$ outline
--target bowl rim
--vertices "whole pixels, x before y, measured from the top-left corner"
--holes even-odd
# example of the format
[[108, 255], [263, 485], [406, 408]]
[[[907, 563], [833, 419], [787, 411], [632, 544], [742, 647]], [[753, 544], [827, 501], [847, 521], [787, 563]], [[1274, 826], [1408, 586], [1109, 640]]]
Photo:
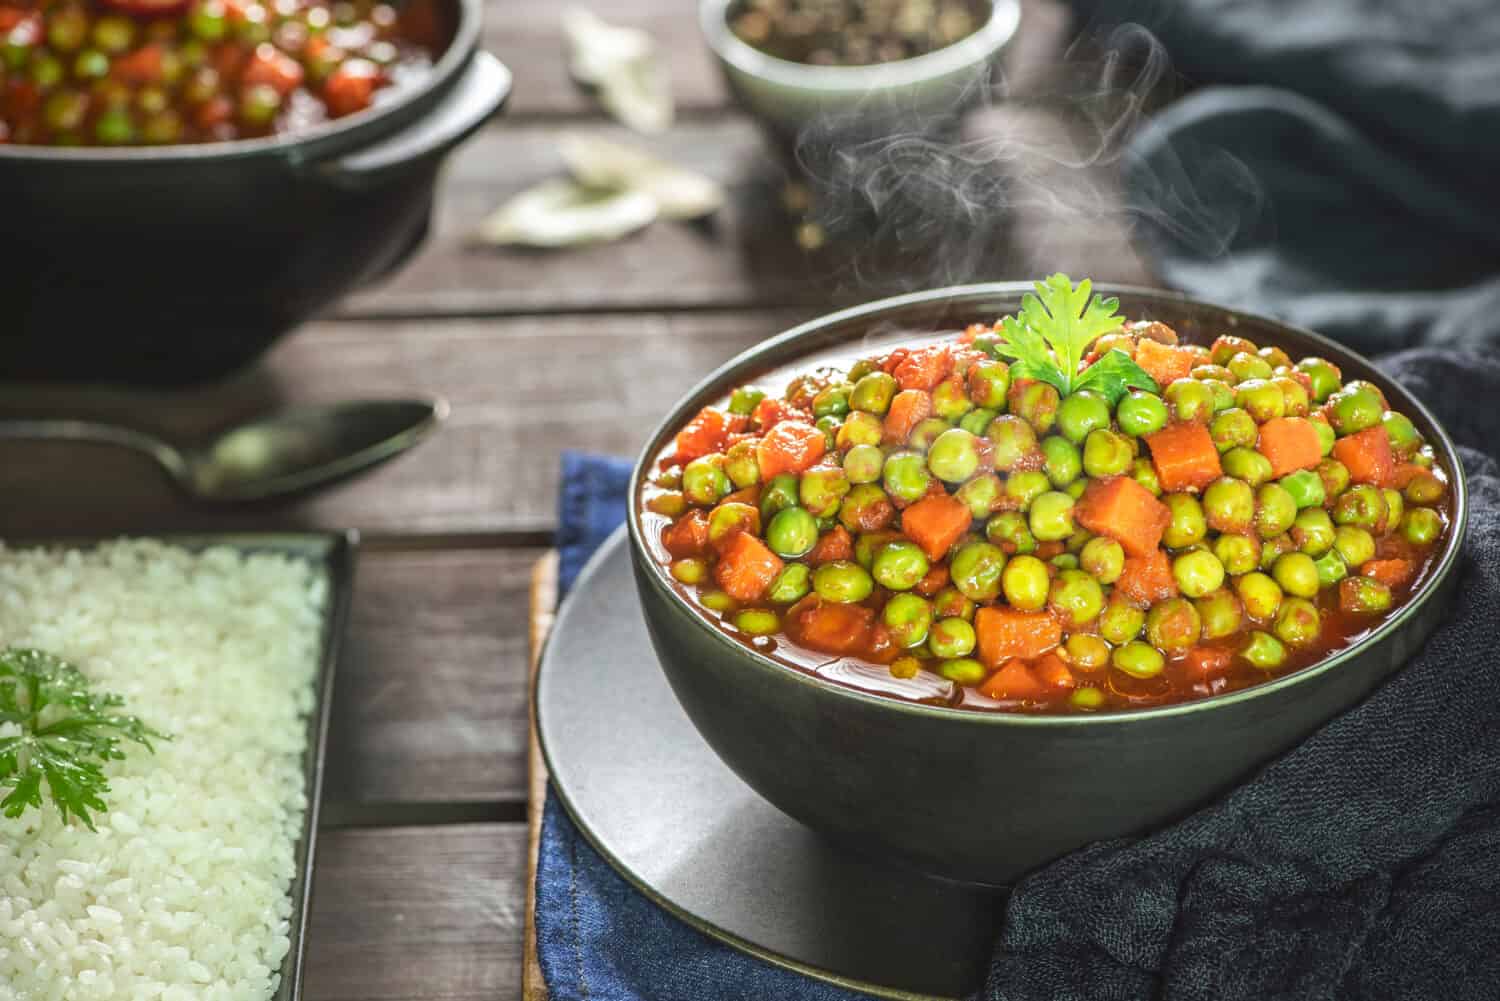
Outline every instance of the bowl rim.
[[398, 115], [449, 85], [472, 57], [479, 43], [484, 0], [450, 0], [459, 12], [453, 35], [441, 55], [420, 82], [400, 88], [388, 99], [347, 117], [325, 121], [309, 128], [284, 134], [218, 142], [182, 143], [161, 146], [81, 147], [0, 144], [0, 161], [131, 164], [192, 164], [215, 159], [239, 159], [287, 151], [293, 158], [302, 159], [300, 147], [318, 145], [363, 129], [388, 116]]
[[789, 88], [831, 95], [901, 89], [953, 73], [986, 61], [1012, 39], [1019, 25], [1021, 12], [1019, 0], [989, 0], [990, 15], [974, 33], [954, 43], [925, 54], [894, 62], [857, 66], [815, 66], [777, 58], [744, 42], [729, 29], [728, 13], [735, 0], [699, 0], [700, 26], [711, 49], [727, 64], [743, 74]]
[[1358, 640], [1315, 663], [1260, 684], [1207, 698], [1146, 708], [1075, 714], [1041, 714], [980, 711], [905, 701], [840, 684], [770, 658], [717, 629], [671, 585], [665, 568], [653, 557], [642, 536], [640, 497], [644, 476], [666, 440], [705, 399], [720, 396], [731, 373], [755, 369], [763, 359], [808, 336], [848, 322], [881, 318], [912, 307], [962, 305], [965, 301], [1000, 296], [1017, 297], [1034, 289], [1031, 280], [960, 285], [893, 296], [826, 314], [789, 329], [733, 357], [698, 382], [656, 426], [632, 468], [628, 489], [626, 520], [633, 559], [650, 565], [651, 573], [644, 575], [678, 612], [690, 618], [702, 632], [758, 670], [837, 698], [848, 698], [877, 710], [983, 726], [1060, 727], [1144, 724], [1267, 698], [1344, 666], [1392, 635], [1432, 597], [1460, 562], [1469, 516], [1468, 487], [1463, 466], [1449, 433], [1420, 400], [1359, 353], [1314, 331], [1263, 315], [1225, 307], [1178, 292], [1125, 284], [1097, 283], [1092, 287], [1097, 294], [1135, 296], [1218, 312], [1225, 317], [1276, 327], [1309, 339], [1337, 364], [1340, 356], [1349, 356], [1376, 373], [1385, 388], [1394, 387], [1402, 398], [1403, 408], [1420, 415], [1434, 431], [1435, 445], [1449, 475], [1454, 504], [1450, 531], [1437, 565], [1405, 604]]

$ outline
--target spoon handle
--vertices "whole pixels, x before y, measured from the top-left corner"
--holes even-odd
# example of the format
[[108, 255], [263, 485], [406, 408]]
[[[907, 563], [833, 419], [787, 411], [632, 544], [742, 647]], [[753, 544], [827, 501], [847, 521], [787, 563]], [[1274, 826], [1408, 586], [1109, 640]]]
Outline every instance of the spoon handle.
[[129, 448], [151, 457], [178, 481], [184, 480], [188, 473], [186, 461], [180, 452], [154, 436], [123, 426], [91, 421], [60, 419], [0, 419], [0, 439], [21, 440], [62, 440], [110, 444]]

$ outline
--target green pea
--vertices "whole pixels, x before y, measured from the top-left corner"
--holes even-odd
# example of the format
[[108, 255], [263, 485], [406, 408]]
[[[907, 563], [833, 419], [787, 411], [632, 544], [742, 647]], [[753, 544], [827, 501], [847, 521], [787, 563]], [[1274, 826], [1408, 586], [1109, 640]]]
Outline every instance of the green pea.
[[1307, 357], [1296, 363], [1295, 368], [1308, 376], [1312, 386], [1312, 396], [1315, 401], [1321, 403], [1341, 388], [1341, 377], [1338, 369], [1328, 361], [1317, 357]]
[[1306, 388], [1298, 381], [1289, 377], [1279, 376], [1271, 380], [1272, 384], [1278, 387], [1283, 394], [1284, 402], [1284, 414], [1288, 417], [1304, 417], [1308, 415], [1310, 408], [1309, 398]]
[[830, 415], [815, 419], [814, 427], [823, 432], [826, 451], [833, 452], [837, 449], [838, 434], [842, 429], [842, 424], [839, 418]]
[[1105, 693], [1101, 689], [1091, 686], [1084, 686], [1076, 689], [1069, 694], [1069, 703], [1073, 708], [1085, 711], [1097, 710], [1105, 705], [1106, 701]]
[[725, 455], [723, 469], [736, 489], [742, 489], [758, 484], [760, 479], [757, 447], [750, 441], [740, 441], [731, 446]]
[[977, 406], [995, 411], [1004, 410], [1011, 382], [1009, 368], [1005, 363], [991, 361], [981, 363], [970, 368], [967, 378], [970, 397]]
[[1242, 352], [1252, 356], [1256, 354], [1257, 346], [1247, 339], [1233, 335], [1222, 335], [1215, 340], [1210, 350], [1210, 357], [1213, 364], [1226, 366], [1233, 357]]
[[1221, 462], [1223, 470], [1226, 474], [1246, 482], [1253, 487], [1257, 487], [1272, 479], [1272, 465], [1264, 455], [1248, 447], [1238, 446], [1231, 449], [1223, 455]]
[[1382, 583], [1364, 576], [1351, 576], [1340, 582], [1340, 607], [1347, 612], [1366, 614], [1382, 612], [1390, 608], [1393, 599], [1390, 589]]
[[766, 397], [764, 391], [752, 385], [745, 385], [733, 390], [729, 400], [728, 409], [731, 413], [744, 416], [752, 415], [757, 405]]
[[995, 469], [1003, 471], [1014, 469], [1035, 454], [1038, 448], [1037, 434], [1028, 423], [1015, 415], [1001, 415], [991, 422], [986, 434], [991, 444], [992, 458]]
[[1188, 493], [1173, 493], [1165, 496], [1163, 500], [1170, 514], [1170, 520], [1163, 534], [1162, 540], [1167, 547], [1175, 549], [1186, 547], [1203, 541], [1207, 534], [1207, 524], [1203, 508], [1197, 498]]
[[1291, 357], [1282, 349], [1275, 346], [1265, 346], [1256, 353], [1275, 368], [1287, 368], [1291, 366]]
[[1368, 484], [1356, 484], [1340, 495], [1334, 502], [1332, 513], [1334, 521], [1341, 525], [1352, 525], [1379, 532], [1387, 518], [1388, 508], [1385, 496], [1380, 489]]
[[950, 585], [940, 590], [933, 598], [934, 615], [938, 618], [957, 618], [972, 622], [976, 611], [975, 603]]
[[1108, 665], [1111, 651], [1108, 644], [1098, 636], [1087, 633], [1073, 633], [1065, 639], [1062, 651], [1064, 658], [1073, 669], [1088, 672]]
[[733, 490], [732, 483], [724, 468], [725, 458], [724, 454], [714, 453], [690, 461], [683, 469], [683, 493], [690, 502], [702, 506], [713, 505]]
[[1256, 508], [1254, 522], [1258, 534], [1264, 539], [1279, 535], [1291, 529], [1297, 514], [1297, 505], [1291, 494], [1283, 487], [1277, 483], [1265, 483], [1256, 493]]
[[933, 411], [936, 416], [955, 423], [974, 408], [974, 404], [969, 399], [963, 381], [956, 376], [951, 376], [935, 387], [932, 393], [932, 401]]
[[1080, 554], [1085, 546], [1095, 536], [1089, 530], [1080, 526], [1076, 528], [1074, 532], [1064, 543], [1065, 550], [1070, 553]]
[[849, 397], [852, 387], [842, 384], [835, 384], [826, 387], [814, 395], [812, 401], [812, 412], [815, 417], [835, 416], [840, 418], [850, 412]]
[[1218, 532], [1242, 533], [1250, 530], [1254, 519], [1256, 507], [1255, 494], [1249, 484], [1231, 477], [1222, 477], [1208, 486], [1203, 495], [1202, 504], [1208, 526]]
[[1441, 534], [1443, 526], [1442, 519], [1438, 512], [1430, 508], [1420, 507], [1412, 507], [1405, 514], [1400, 523], [1401, 532], [1406, 539], [1416, 545], [1427, 545], [1436, 540]]
[[924, 452], [929, 449], [934, 441], [951, 427], [947, 421], [936, 417], [932, 417], [919, 422], [913, 429], [908, 437], [907, 444], [912, 448]]
[[984, 331], [974, 338], [972, 345], [976, 349], [982, 351], [993, 359], [1001, 358], [999, 351], [1002, 341], [998, 334], [992, 331]]
[[898, 389], [897, 379], [885, 372], [871, 372], [858, 379], [849, 395], [849, 404], [855, 410], [881, 416], [886, 414]]
[[933, 620], [932, 608], [926, 600], [914, 594], [903, 593], [892, 596], [882, 610], [882, 620], [897, 646], [904, 649], [919, 645], [927, 639]]
[[800, 563], [787, 563], [773, 580], [768, 592], [769, 601], [779, 604], [791, 604], [806, 596], [810, 589], [811, 570], [807, 565]]
[[1348, 488], [1350, 481], [1350, 474], [1346, 466], [1337, 460], [1330, 458], [1323, 458], [1315, 469], [1324, 486], [1325, 499], [1338, 497]]
[[1266, 622], [1271, 621], [1282, 600], [1282, 591], [1280, 585], [1269, 575], [1257, 571], [1248, 573], [1234, 579], [1233, 585], [1247, 615], [1256, 620]]
[[1225, 573], [1223, 565], [1212, 552], [1202, 549], [1194, 549], [1180, 555], [1173, 560], [1172, 571], [1180, 591], [1191, 598], [1201, 597], [1221, 587], [1224, 581]]
[[1011, 403], [1012, 412], [1030, 424], [1038, 434], [1044, 434], [1052, 428], [1056, 421], [1057, 412], [1060, 402], [1060, 395], [1057, 389], [1048, 383], [1037, 381], [1024, 385]]
[[1280, 387], [1264, 378], [1254, 378], [1240, 383], [1236, 390], [1236, 406], [1244, 410], [1256, 421], [1260, 423], [1285, 416], [1285, 397]]
[[713, 611], [724, 613], [732, 610], [735, 606], [734, 600], [725, 593], [717, 590], [700, 592], [699, 601], [703, 606]]
[[64, 52], [70, 52], [82, 46], [87, 38], [89, 27], [88, 16], [81, 7], [65, 6], [55, 12], [48, 18], [47, 29], [47, 42], [52, 49]]
[[1125, 557], [1123, 548], [1119, 542], [1107, 537], [1100, 536], [1091, 539], [1083, 546], [1080, 556], [1080, 564], [1083, 569], [1094, 576], [1102, 584], [1114, 584], [1122, 574]]
[[1076, 501], [1080, 499], [1086, 491], [1089, 481], [1080, 477], [1069, 483], [1061, 489]]
[[1133, 678], [1148, 679], [1159, 675], [1165, 667], [1165, 659], [1162, 653], [1151, 645], [1138, 641], [1131, 641], [1115, 649], [1112, 654], [1112, 666]]
[[776, 513], [786, 508], [797, 506], [799, 483], [796, 474], [782, 473], [772, 478], [762, 491], [759, 505], [763, 521], [769, 522]]
[[801, 505], [818, 518], [832, 517], [838, 512], [841, 502], [851, 489], [851, 484], [841, 467], [817, 466], [802, 473], [799, 482], [799, 500]]
[[205, 42], [218, 42], [224, 38], [228, 29], [227, 13], [224, 4], [218, 0], [202, 0], [190, 9], [188, 17], [188, 27], [195, 37]]
[[883, 452], [876, 445], [862, 444], [849, 449], [844, 455], [843, 468], [849, 481], [854, 484], [873, 484], [880, 479], [885, 460]]
[[995, 509], [1003, 495], [1003, 487], [998, 477], [992, 474], [983, 474], [967, 481], [954, 493], [954, 497], [966, 505], [976, 520], [987, 518]]
[[1065, 624], [1080, 627], [1096, 619], [1103, 610], [1105, 601], [1102, 587], [1096, 579], [1084, 571], [1076, 569], [1065, 569], [1060, 571], [1049, 589], [1048, 602], [1051, 607], [1066, 617]]
[[1038, 496], [1031, 502], [1029, 522], [1032, 535], [1040, 541], [1060, 541], [1072, 535], [1075, 530], [1073, 517], [1074, 499], [1067, 494], [1056, 491], [1048, 491]]
[[928, 469], [940, 479], [949, 483], [962, 483], [977, 471], [980, 460], [980, 441], [975, 435], [958, 428], [950, 428], [942, 433], [932, 444], [927, 457]]
[[1430, 470], [1422, 470], [1413, 476], [1405, 490], [1405, 499], [1413, 505], [1433, 505], [1439, 502], [1446, 492], [1446, 483]]
[[1050, 580], [1045, 563], [1033, 556], [1027, 555], [1017, 555], [1010, 559], [1004, 568], [1002, 576], [1002, 587], [1007, 602], [1014, 607], [1026, 611], [1035, 611], [1045, 607], [1050, 587]]
[[1078, 558], [1074, 553], [1064, 552], [1051, 557], [1048, 561], [1049, 565], [1060, 570], [1075, 570], [1079, 568], [1079, 562]]
[[1233, 384], [1236, 380], [1233, 374], [1227, 367], [1212, 362], [1194, 366], [1189, 374], [1196, 379], [1207, 382], [1216, 382], [1226, 384]]
[[708, 532], [709, 541], [716, 545], [741, 532], [758, 535], [760, 530], [760, 518], [758, 510], [749, 504], [734, 502], [726, 502], [719, 505], [710, 513]]
[[1368, 383], [1354, 382], [1328, 397], [1326, 412], [1330, 424], [1340, 436], [1350, 435], [1375, 426], [1380, 423], [1386, 408], [1378, 391]]
[[895, 500], [902, 503], [913, 503], [927, 494], [931, 481], [924, 456], [911, 452], [898, 452], [887, 457], [883, 468], [883, 482], [886, 492]]
[[963, 658], [974, 650], [976, 639], [975, 631], [970, 623], [964, 619], [955, 617], [941, 619], [935, 622], [929, 631], [928, 644], [934, 655], [940, 658]]
[[1376, 546], [1372, 534], [1361, 527], [1345, 525], [1338, 528], [1335, 533], [1334, 548], [1349, 567], [1357, 567], [1374, 558]]
[[889, 498], [877, 484], [865, 483], [853, 486], [840, 504], [838, 511], [838, 522], [851, 532], [867, 531], [883, 528], [891, 523], [895, 516], [894, 506]]
[[1300, 551], [1315, 558], [1326, 552], [1333, 546], [1335, 535], [1335, 527], [1326, 510], [1316, 507], [1306, 509], [1298, 513], [1291, 529], [1291, 536]]
[[1112, 430], [1101, 429], [1090, 432], [1085, 441], [1083, 452], [1083, 465], [1085, 473], [1094, 478], [1123, 474], [1130, 468], [1135, 456], [1134, 449], [1126, 438]]
[[1106, 641], [1117, 646], [1126, 643], [1138, 636], [1144, 625], [1146, 612], [1126, 601], [1112, 598], [1101, 613], [1098, 625], [1099, 633]]
[[1044, 459], [1043, 470], [1055, 487], [1063, 487], [1077, 479], [1082, 471], [1082, 455], [1077, 446], [1062, 436], [1055, 435], [1048, 437], [1041, 442], [1041, 449]]
[[43, 116], [48, 128], [55, 132], [69, 132], [80, 127], [83, 123], [88, 111], [88, 99], [85, 94], [71, 89], [60, 89], [48, 96], [43, 108]]
[[1246, 411], [1237, 407], [1232, 407], [1215, 415], [1209, 425], [1210, 436], [1221, 455], [1236, 447], [1253, 448], [1258, 441], [1258, 427], [1253, 417]]
[[1225, 363], [1237, 382], [1269, 379], [1273, 373], [1273, 367], [1261, 357], [1247, 352], [1241, 352], [1236, 354]]
[[823, 600], [840, 603], [858, 603], [869, 597], [873, 590], [873, 581], [869, 573], [856, 563], [841, 560], [822, 564], [813, 573], [813, 588]]
[[1405, 503], [1402, 494], [1394, 489], [1386, 488], [1381, 491], [1387, 506], [1387, 512], [1385, 523], [1388, 529], [1393, 529], [1400, 524], [1405, 511]]
[[1430, 470], [1434, 467], [1436, 460], [1436, 456], [1435, 452], [1430, 444], [1425, 444], [1419, 448], [1412, 458], [1413, 463], [1423, 468]]
[[1251, 572], [1259, 566], [1261, 550], [1258, 541], [1245, 534], [1222, 534], [1215, 538], [1212, 545], [1212, 552], [1218, 558], [1226, 573], [1236, 576]]
[[1229, 589], [1221, 588], [1197, 598], [1194, 602], [1201, 626], [1201, 638], [1206, 642], [1231, 636], [1240, 630], [1243, 619], [1243, 608], [1238, 598]]
[[1110, 426], [1110, 410], [1108, 402], [1096, 393], [1088, 391], [1078, 391], [1061, 400], [1056, 413], [1057, 430], [1068, 440], [1076, 444], [1083, 442], [1090, 432]]
[[1193, 379], [1178, 379], [1165, 388], [1165, 401], [1170, 405], [1175, 421], [1207, 423], [1214, 415], [1214, 394], [1208, 385]]
[[680, 491], [664, 491], [647, 499], [645, 505], [648, 511], [669, 517], [675, 518], [685, 512], [688, 506], [686, 499]]
[[1320, 455], [1325, 457], [1329, 456], [1337, 439], [1336, 431], [1324, 420], [1313, 420], [1312, 423], [1319, 440], [1320, 450]]
[[1038, 497], [1050, 490], [1050, 482], [1045, 474], [1037, 469], [1010, 473], [1005, 483], [1005, 495], [1016, 502], [1023, 508], [1030, 506]]
[[999, 512], [990, 519], [986, 526], [986, 537], [1005, 551], [1012, 554], [1028, 554], [1034, 551], [1037, 545], [1037, 541], [1030, 531], [1029, 522], [1025, 514], [1013, 510]]
[[1262, 670], [1273, 670], [1281, 666], [1286, 658], [1286, 649], [1280, 640], [1268, 633], [1258, 630], [1252, 632], [1247, 641], [1240, 650], [1240, 656], [1253, 666]]
[[875, 556], [886, 544], [897, 541], [904, 541], [904, 537], [899, 532], [887, 530], [861, 532], [856, 538], [854, 546], [855, 561], [868, 570], [873, 570]]
[[1131, 476], [1137, 483], [1150, 492], [1153, 496], [1161, 497], [1162, 491], [1154, 465], [1149, 458], [1139, 457], [1134, 460], [1131, 467]]
[[1315, 597], [1320, 589], [1317, 568], [1312, 557], [1300, 552], [1291, 552], [1279, 556], [1272, 567], [1272, 576], [1284, 593], [1303, 598]]
[[983, 436], [997, 415], [997, 411], [986, 408], [978, 408], [964, 415], [959, 423], [959, 427], [966, 431], [977, 436]]
[[49, 91], [63, 81], [67, 71], [61, 61], [54, 56], [42, 50], [38, 50], [31, 60], [28, 72], [32, 81], [40, 91]]
[[1182, 598], [1173, 598], [1155, 603], [1147, 613], [1145, 628], [1147, 641], [1156, 648], [1166, 653], [1187, 650], [1197, 643], [1201, 634], [1201, 619], [1195, 606]]
[[947, 659], [941, 662], [938, 667], [938, 673], [943, 677], [960, 685], [973, 686], [984, 680], [988, 672], [980, 662], [971, 658], [963, 657]]
[[1289, 532], [1280, 534], [1264, 541], [1262, 545], [1262, 553], [1259, 565], [1261, 569], [1269, 572], [1279, 557], [1287, 553], [1297, 551], [1298, 547]]
[[810, 512], [800, 507], [788, 507], [777, 512], [769, 521], [766, 531], [766, 543], [773, 552], [784, 559], [795, 559], [811, 551], [817, 543], [819, 535], [817, 520]]
[[1331, 549], [1322, 556], [1314, 561], [1318, 576], [1318, 580], [1320, 589], [1330, 587], [1346, 577], [1348, 573], [1347, 566], [1337, 552]]
[[835, 436], [835, 445], [838, 450], [845, 451], [862, 446], [878, 446], [883, 438], [883, 424], [880, 418], [862, 411], [852, 411], [844, 419]]
[[1120, 402], [1117, 408], [1116, 417], [1120, 430], [1127, 434], [1138, 437], [1150, 434], [1162, 429], [1168, 420], [1168, 411], [1166, 405], [1158, 395], [1141, 390], [1131, 390]]
[[747, 609], [738, 613], [735, 619], [735, 625], [738, 630], [749, 635], [756, 636], [772, 635], [780, 631], [781, 623], [777, 614], [773, 611], [762, 609]]
[[1216, 415], [1227, 410], [1234, 408], [1236, 399], [1235, 390], [1230, 383], [1211, 379], [1204, 383], [1209, 389], [1212, 399], [1212, 413]]
[[950, 569], [952, 585], [966, 597], [976, 602], [992, 601], [999, 596], [1001, 589], [1001, 578], [1006, 562], [1006, 555], [998, 546], [988, 542], [973, 542], [961, 546], [951, 560]]
[[674, 561], [669, 569], [673, 577], [684, 584], [695, 585], [703, 582], [708, 577], [708, 565], [704, 560], [693, 558], [685, 558]]
[[1322, 505], [1327, 497], [1322, 479], [1312, 470], [1299, 470], [1282, 477], [1277, 483], [1290, 495], [1299, 510]]

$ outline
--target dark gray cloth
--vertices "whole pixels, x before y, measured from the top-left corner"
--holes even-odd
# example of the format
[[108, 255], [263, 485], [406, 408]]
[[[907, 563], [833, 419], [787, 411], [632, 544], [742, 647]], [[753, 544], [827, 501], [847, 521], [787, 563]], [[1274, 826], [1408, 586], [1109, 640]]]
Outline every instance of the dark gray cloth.
[[1368, 699], [1221, 801], [1173, 827], [1138, 841], [1094, 845], [1024, 880], [1011, 897], [985, 997], [994, 1001], [1046, 999], [1216, 1001], [1412, 999], [1416, 1001], [1452, 1001], [1500, 997], [1500, 477], [1500, 411], [1473, 402], [1500, 398], [1500, 363], [1476, 356], [1424, 348], [1391, 356], [1381, 366], [1430, 405], [1461, 446], [1473, 504], [1459, 601], [1420, 655]]
[[1262, 311], [1327, 333], [1371, 354], [1421, 344], [1500, 340], [1500, 3], [1492, 0], [1073, 0], [1091, 32], [1125, 20], [1143, 24], [1163, 43], [1174, 72], [1196, 90], [1156, 115], [1131, 143], [1124, 166], [1128, 192], [1153, 264], [1167, 283], [1208, 299]]

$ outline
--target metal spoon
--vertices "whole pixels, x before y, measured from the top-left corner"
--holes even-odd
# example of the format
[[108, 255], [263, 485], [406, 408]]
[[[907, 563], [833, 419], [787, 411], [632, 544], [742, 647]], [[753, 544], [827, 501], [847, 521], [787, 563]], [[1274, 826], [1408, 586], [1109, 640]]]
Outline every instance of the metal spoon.
[[254, 501], [299, 492], [336, 480], [389, 459], [422, 441], [447, 417], [448, 406], [442, 399], [350, 402], [284, 411], [231, 428], [197, 448], [179, 448], [143, 431], [106, 423], [62, 419], [0, 420], [0, 439], [65, 440], [113, 444], [127, 447], [152, 457], [184, 492], [196, 499], [214, 502]]

